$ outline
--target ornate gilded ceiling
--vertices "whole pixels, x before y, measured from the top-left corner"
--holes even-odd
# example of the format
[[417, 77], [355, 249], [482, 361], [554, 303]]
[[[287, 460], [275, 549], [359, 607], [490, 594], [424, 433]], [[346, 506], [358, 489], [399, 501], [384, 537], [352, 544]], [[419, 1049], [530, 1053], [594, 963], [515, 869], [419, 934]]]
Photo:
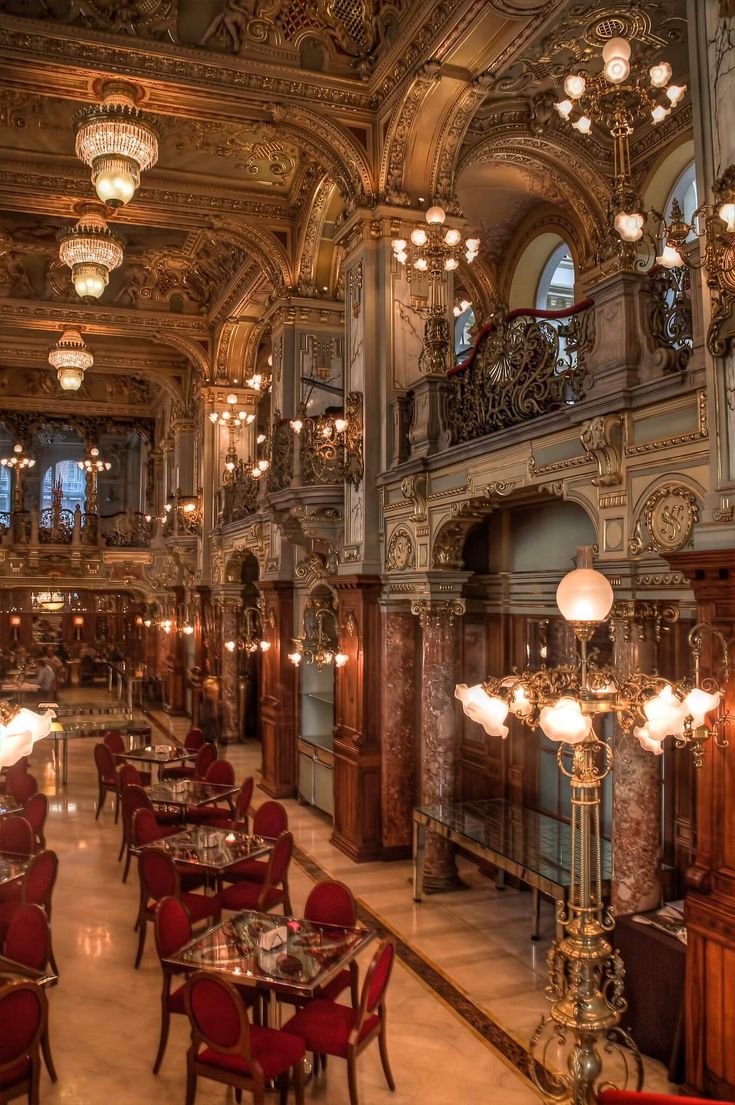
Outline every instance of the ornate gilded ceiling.
[[[256, 329], [273, 297], [297, 294], [332, 302], [341, 296], [340, 260], [333, 243], [341, 223], [358, 207], [370, 212], [379, 204], [415, 207], [427, 195], [465, 213], [484, 238], [483, 254], [466, 280], [488, 297], [509, 241], [540, 205], [565, 213], [583, 256], [604, 213], [609, 186], [604, 146], [562, 133], [548, 97], [571, 56], [580, 60], [623, 20], [626, 32], [685, 66], [681, 29], [684, 0], [571, 4], [559, 0], [0, 0], [0, 300], [5, 326], [0, 346], [0, 394], [17, 403], [25, 390], [33, 404], [58, 399], [52, 371], [44, 369], [46, 351], [65, 325], [75, 325], [95, 351], [95, 369], [80, 400], [90, 407], [113, 401], [123, 372], [160, 384], [151, 404], [189, 406], [193, 381], [210, 380], [233, 326]], [[112, 214], [109, 226], [124, 239], [124, 260], [99, 303], [80, 302], [57, 258], [56, 231], [76, 218], [80, 203], [94, 197], [89, 171], [74, 155], [73, 116], [82, 104], [99, 103], [102, 84], [120, 76], [139, 87], [142, 109], [156, 118], [160, 135], [158, 163], [146, 172], [132, 202]], [[643, 163], [673, 137], [668, 121], [642, 148]]]

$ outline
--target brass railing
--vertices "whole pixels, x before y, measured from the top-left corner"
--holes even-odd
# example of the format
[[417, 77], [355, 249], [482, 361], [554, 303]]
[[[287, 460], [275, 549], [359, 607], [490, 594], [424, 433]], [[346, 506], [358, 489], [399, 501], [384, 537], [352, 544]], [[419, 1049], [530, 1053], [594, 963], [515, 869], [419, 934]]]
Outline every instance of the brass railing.
[[153, 522], [147, 520], [146, 516], [141, 512], [130, 509], [111, 515], [99, 517], [99, 525], [103, 543], [109, 547], [134, 548], [149, 547], [153, 532]]
[[474, 440], [573, 405], [583, 397], [587, 356], [594, 342], [593, 300], [587, 299], [564, 311], [521, 309], [508, 313], [499, 310], [492, 321], [481, 330], [468, 357], [448, 373], [450, 392], [447, 402], [447, 421], [452, 445]]

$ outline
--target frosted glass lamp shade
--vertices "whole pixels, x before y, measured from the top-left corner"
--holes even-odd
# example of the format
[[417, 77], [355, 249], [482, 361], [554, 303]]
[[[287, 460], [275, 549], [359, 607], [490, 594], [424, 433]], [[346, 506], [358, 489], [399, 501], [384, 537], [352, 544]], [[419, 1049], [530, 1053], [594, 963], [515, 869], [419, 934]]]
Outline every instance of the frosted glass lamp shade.
[[504, 722], [509, 711], [509, 706], [503, 699], [493, 696], [489, 696], [480, 685], [470, 687], [465, 684], [460, 684], [455, 687], [455, 696], [462, 704], [463, 710], [468, 717], [482, 726], [489, 735], [494, 736], [507, 737], [509, 731]]
[[589, 735], [591, 728], [591, 718], [582, 715], [580, 704], [574, 699], [569, 697], [561, 697], [554, 705], [542, 708], [539, 719], [539, 725], [547, 737], [554, 741], [575, 744], [581, 742]]
[[594, 624], [604, 621], [611, 609], [614, 597], [611, 585], [603, 574], [591, 568], [578, 568], [564, 576], [557, 589], [556, 600], [560, 611], [565, 619], [572, 623], [585, 623]]
[[50, 733], [55, 714], [54, 710], [48, 710], [41, 714], [22, 708], [5, 724], [0, 724], [0, 767], [11, 767], [22, 757], [29, 755], [35, 743], [44, 738]]
[[635, 727], [633, 733], [644, 750], [649, 751], [656, 755], [663, 755], [663, 745], [661, 740], [658, 740], [651, 736], [648, 726], [646, 725], [641, 727]]
[[695, 729], [704, 725], [706, 715], [719, 707], [722, 692], [710, 693], [704, 691], [700, 688], [694, 687], [685, 698], [683, 704], [687, 713], [692, 716], [692, 724]]
[[660, 692], [647, 700], [643, 707], [648, 733], [653, 739], [662, 740], [667, 736], [682, 736], [684, 729], [684, 721], [689, 712], [683, 702], [675, 696], [670, 685], [665, 685]]

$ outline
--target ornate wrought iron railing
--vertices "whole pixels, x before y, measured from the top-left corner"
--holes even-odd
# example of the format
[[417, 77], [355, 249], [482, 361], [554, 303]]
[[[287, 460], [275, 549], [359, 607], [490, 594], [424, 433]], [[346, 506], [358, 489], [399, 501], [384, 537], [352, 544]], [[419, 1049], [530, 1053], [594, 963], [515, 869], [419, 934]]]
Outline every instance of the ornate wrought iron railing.
[[9, 532], [11, 525], [12, 516], [10, 512], [4, 512], [0, 512], [0, 536], [2, 536]]
[[110, 515], [98, 517], [103, 543], [109, 547], [132, 548], [149, 547], [153, 532], [153, 522], [148, 520], [142, 512], [130, 509]]
[[248, 466], [240, 459], [234, 473], [231, 485], [226, 490], [225, 521], [240, 521], [257, 512], [261, 482], [253, 478], [248, 471], [253, 465]]
[[39, 521], [39, 542], [43, 544], [71, 544], [74, 526], [74, 513], [69, 510], [53, 507], [41, 511]]
[[275, 411], [272, 425], [270, 467], [268, 477], [268, 485], [269, 491], [274, 492], [282, 490], [290, 486], [293, 477], [294, 465], [294, 434], [289, 424], [289, 420], [281, 417], [280, 411]]
[[583, 397], [587, 356], [594, 342], [593, 300], [587, 299], [566, 310], [554, 311], [519, 309], [506, 313], [499, 309], [492, 321], [482, 328], [468, 357], [448, 372], [450, 388], [447, 404], [447, 421], [452, 445], [470, 441], [573, 405]]
[[668, 368], [672, 371], [684, 370], [691, 358], [693, 346], [693, 334], [690, 289], [690, 270], [686, 267], [670, 269], [656, 266], [650, 271], [650, 311], [649, 316], [651, 333], [659, 348], [670, 351]]

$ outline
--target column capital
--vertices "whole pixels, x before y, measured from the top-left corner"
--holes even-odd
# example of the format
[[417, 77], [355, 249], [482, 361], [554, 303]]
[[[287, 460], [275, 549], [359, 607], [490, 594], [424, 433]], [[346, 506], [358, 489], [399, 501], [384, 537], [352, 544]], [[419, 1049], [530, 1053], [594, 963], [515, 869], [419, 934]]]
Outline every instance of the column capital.
[[464, 598], [455, 597], [451, 598], [434, 598], [411, 600], [411, 613], [419, 618], [422, 629], [431, 619], [446, 620], [450, 625], [455, 617], [464, 616], [466, 609], [466, 603]]

